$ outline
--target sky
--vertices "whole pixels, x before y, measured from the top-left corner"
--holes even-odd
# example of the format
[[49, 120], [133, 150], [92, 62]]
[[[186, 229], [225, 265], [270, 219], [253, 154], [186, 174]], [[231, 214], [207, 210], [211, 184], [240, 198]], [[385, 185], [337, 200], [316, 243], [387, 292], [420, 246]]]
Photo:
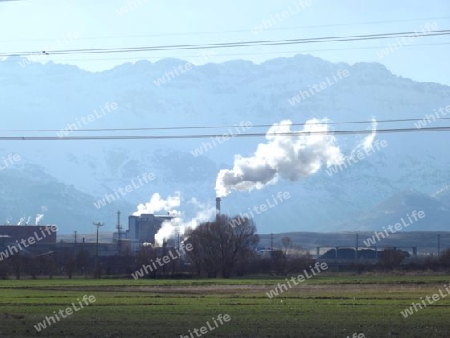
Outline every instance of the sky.
[[[140, 0], [22, 0], [5, 2], [0, 1], [0, 55], [68, 49], [138, 47], [185, 44], [202, 44], [264, 40], [277, 40], [403, 32], [425, 30], [428, 22], [428, 31], [450, 29], [450, 0], [413, 1], [369, 0], [235, 0], [222, 1], [202, 0], [151, 1]], [[205, 57], [207, 50], [172, 50], [123, 53], [54, 55], [42, 56], [33, 59], [40, 62], [51, 61], [76, 65], [83, 69], [95, 72], [106, 70], [127, 62], [134, 62], [144, 59], [154, 62], [163, 58], [174, 57], [188, 60], [196, 64], [241, 59], [259, 63], [278, 57], [288, 57], [299, 53], [310, 54], [332, 62], [345, 62], [351, 64], [359, 62], [380, 62], [397, 75], [424, 82], [435, 82], [450, 85], [450, 65], [448, 61], [450, 53], [450, 35], [432, 37], [427, 34], [382, 56], [380, 51], [395, 43], [395, 39], [370, 40], [366, 41], [260, 46], [214, 49], [214, 55]], [[263, 30], [254, 31], [258, 25]]]

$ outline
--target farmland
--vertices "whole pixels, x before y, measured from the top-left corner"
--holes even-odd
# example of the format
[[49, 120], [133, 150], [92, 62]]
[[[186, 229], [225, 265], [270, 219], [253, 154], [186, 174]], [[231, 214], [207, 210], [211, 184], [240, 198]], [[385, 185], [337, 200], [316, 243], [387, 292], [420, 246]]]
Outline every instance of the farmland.
[[[209, 321], [213, 328], [203, 335], [197, 330], [198, 336], [225, 337], [352, 337], [354, 333], [363, 334], [367, 337], [450, 337], [450, 326], [447, 322], [450, 314], [450, 303], [448, 299], [442, 299], [406, 318], [399, 313], [425, 296], [434, 294], [449, 281], [444, 275], [434, 276], [348, 276], [319, 275], [270, 299], [266, 294], [279, 283], [286, 283], [285, 279], [278, 278], [179, 280], [115, 280], [111, 279], [93, 280], [76, 279], [6, 280], [0, 281], [0, 337], [72, 337], [76, 336], [93, 337], [165, 337], [196, 336], [192, 330], [202, 328]], [[95, 296], [96, 301], [68, 316], [38, 332], [34, 326], [55, 313], [81, 301], [83, 296]], [[212, 321], [220, 314], [230, 316], [231, 320], [215, 326]]]

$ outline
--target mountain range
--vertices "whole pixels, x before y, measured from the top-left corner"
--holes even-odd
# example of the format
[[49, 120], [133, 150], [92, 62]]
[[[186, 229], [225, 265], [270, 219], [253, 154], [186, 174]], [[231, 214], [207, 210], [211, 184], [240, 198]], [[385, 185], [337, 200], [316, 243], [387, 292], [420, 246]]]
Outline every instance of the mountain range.
[[[335, 130], [354, 128], [369, 129], [372, 117], [378, 121], [378, 128], [415, 128], [412, 121], [389, 123], [381, 121], [393, 119], [425, 118], [437, 109], [450, 104], [450, 87], [435, 83], [422, 83], [396, 76], [379, 63], [333, 63], [308, 55], [300, 55], [275, 59], [259, 64], [241, 60], [199, 65], [157, 86], [154, 82], [187, 61], [168, 58], [154, 63], [146, 61], [125, 64], [103, 72], [91, 73], [73, 66], [51, 63], [24, 63], [21, 57], [10, 57], [0, 63], [0, 98], [2, 114], [1, 136], [59, 136], [64, 129], [67, 136], [92, 135], [91, 129], [102, 135], [131, 135], [130, 131], [104, 131], [109, 128], [202, 127], [199, 132], [212, 135], [226, 133], [229, 127], [248, 121], [253, 125], [247, 132], [264, 133], [270, 125], [288, 119], [298, 124], [313, 118], [327, 118], [334, 122], [368, 121], [367, 125], [334, 125]], [[232, 168], [234, 155], [250, 156], [265, 137], [236, 137], [210, 148], [204, 146], [211, 139], [189, 138], [199, 129], [135, 130], [132, 135], [180, 135], [182, 139], [103, 140], [71, 140], [64, 136], [52, 141], [3, 140], [0, 151], [0, 158], [6, 161], [9, 154], [19, 154], [21, 159], [0, 170], [0, 220], [16, 223], [22, 218], [44, 214], [43, 223], [57, 224], [61, 233], [94, 232], [92, 221], [103, 220], [106, 224], [105, 230], [113, 231], [116, 224], [116, 211], [120, 210], [125, 217], [136, 211], [138, 204], [147, 202], [155, 192], [165, 198], [179, 191], [182, 197], [180, 209], [188, 220], [196, 215], [192, 199], [212, 206], [215, 202], [215, 182], [219, 169]], [[309, 177], [296, 181], [280, 180], [259, 190], [233, 193], [222, 199], [222, 212], [234, 215], [260, 205], [280, 192], [289, 192], [291, 197], [267, 211], [255, 216], [258, 231], [263, 233], [379, 230], [414, 210], [424, 210], [427, 216], [407, 231], [444, 231], [450, 215], [450, 152], [446, 132], [416, 132], [412, 133], [379, 133], [375, 139], [388, 143], [386, 147], [331, 175], [324, 168]], [[347, 69], [349, 76], [292, 106], [288, 100], [339, 72]], [[153, 173], [154, 179], [98, 208], [94, 204], [145, 174]], [[349, 154], [365, 135], [336, 136], [342, 153]], [[430, 121], [429, 126], [443, 126], [444, 121]], [[205, 128], [211, 126], [228, 126], [220, 129]], [[203, 154], [194, 152], [202, 146]], [[117, 109], [106, 110], [115, 104]]]

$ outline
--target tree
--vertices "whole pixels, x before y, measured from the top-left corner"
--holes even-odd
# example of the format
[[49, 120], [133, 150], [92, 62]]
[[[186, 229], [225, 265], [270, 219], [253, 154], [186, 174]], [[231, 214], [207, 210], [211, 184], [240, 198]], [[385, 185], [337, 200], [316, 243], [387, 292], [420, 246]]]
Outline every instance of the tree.
[[76, 268], [84, 274], [86, 275], [89, 264], [90, 256], [90, 254], [87, 250], [83, 249], [78, 252], [75, 260]]
[[65, 256], [65, 269], [66, 273], [70, 280], [71, 278], [72, 280], [73, 273], [76, 267], [76, 262], [72, 254]]
[[232, 219], [224, 215], [220, 215], [218, 222], [211, 222], [203, 223], [195, 229], [187, 232], [188, 240], [194, 250], [187, 252], [188, 256], [196, 271], [199, 275], [203, 272], [210, 278], [214, 278], [220, 273], [223, 278], [229, 278], [232, 274], [238, 262], [245, 262], [245, 256], [253, 252], [260, 238], [256, 235], [256, 227], [253, 221], [250, 219], [237, 216]]
[[274, 271], [276, 275], [285, 275], [287, 271], [287, 260], [286, 256], [284, 252], [280, 250], [273, 250], [271, 253], [272, 267], [272, 271]]
[[20, 280], [21, 276], [22, 264], [22, 258], [20, 252], [17, 252], [19, 253], [13, 255], [9, 258], [11, 261], [13, 270], [17, 280]]
[[42, 269], [44, 274], [48, 275], [49, 279], [52, 279], [55, 272], [56, 267], [56, 263], [54, 259], [53, 254], [48, 254], [41, 257], [41, 259]]
[[448, 249], [444, 251], [440, 254], [439, 260], [442, 266], [442, 267], [446, 268], [450, 267], [450, 249]]
[[404, 259], [405, 259], [405, 253], [401, 251], [393, 249], [386, 249], [381, 253], [380, 262], [381, 266], [387, 269], [395, 269], [399, 267]]
[[2, 260], [1, 262], [0, 260], [0, 278], [4, 280], [7, 279], [8, 275], [8, 266], [7, 262]]
[[284, 255], [288, 257], [289, 251], [292, 245], [292, 241], [290, 237], [286, 236], [287, 237], [283, 237], [281, 241], [283, 247]]

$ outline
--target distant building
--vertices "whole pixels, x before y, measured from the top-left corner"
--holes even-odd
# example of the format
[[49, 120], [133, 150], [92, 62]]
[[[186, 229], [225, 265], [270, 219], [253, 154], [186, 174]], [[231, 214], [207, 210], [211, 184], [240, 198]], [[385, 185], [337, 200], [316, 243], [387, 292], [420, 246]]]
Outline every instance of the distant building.
[[11, 243], [15, 245], [16, 241], [21, 242], [22, 239], [26, 241], [33, 236], [35, 244], [55, 244], [56, 242], [57, 233], [52, 231], [49, 226], [35, 225], [0, 225], [0, 244], [6, 244]]
[[[132, 253], [136, 252], [144, 243], [148, 243], [155, 244], [155, 236], [164, 221], [169, 221], [173, 219], [173, 216], [165, 215], [143, 214], [139, 216], [130, 215], [128, 219], [128, 230], [120, 232], [120, 237], [122, 241], [130, 241], [130, 246]], [[116, 241], [119, 239], [119, 233], [116, 231], [113, 235], [113, 240]]]
[[[34, 256], [53, 251], [56, 242], [57, 232], [52, 230], [51, 226], [33, 225], [0, 225], [0, 251], [8, 252], [8, 256], [19, 252], [25, 256]], [[57, 230], [56, 225], [52, 228]]]

